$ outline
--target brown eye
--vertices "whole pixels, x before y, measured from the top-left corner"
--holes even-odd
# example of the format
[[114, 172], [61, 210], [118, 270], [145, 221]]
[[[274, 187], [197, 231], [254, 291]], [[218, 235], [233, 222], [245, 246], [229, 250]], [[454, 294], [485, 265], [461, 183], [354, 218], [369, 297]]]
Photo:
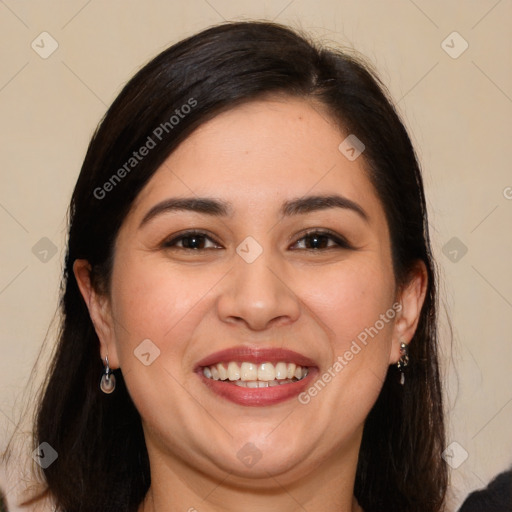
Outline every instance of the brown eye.
[[[208, 236], [205, 233], [201, 232], [190, 231], [168, 240], [164, 242], [163, 247], [168, 248], [174, 248], [197, 251], [210, 249], [218, 247], [216, 243]], [[210, 246], [206, 245], [210, 242]]]
[[353, 248], [345, 239], [328, 231], [322, 231], [317, 230], [309, 232], [295, 243], [295, 245], [299, 244], [303, 247], [298, 247], [300, 248], [313, 251], [337, 248], [349, 249]]

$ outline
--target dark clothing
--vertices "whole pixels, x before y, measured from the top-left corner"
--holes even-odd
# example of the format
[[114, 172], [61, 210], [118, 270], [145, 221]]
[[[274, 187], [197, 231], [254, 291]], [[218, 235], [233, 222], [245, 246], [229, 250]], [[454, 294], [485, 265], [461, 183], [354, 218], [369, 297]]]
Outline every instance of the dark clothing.
[[7, 512], [7, 508], [4, 496], [1, 490], [0, 491], [0, 512]]
[[512, 469], [498, 475], [485, 489], [472, 492], [465, 500], [458, 512], [512, 512]]

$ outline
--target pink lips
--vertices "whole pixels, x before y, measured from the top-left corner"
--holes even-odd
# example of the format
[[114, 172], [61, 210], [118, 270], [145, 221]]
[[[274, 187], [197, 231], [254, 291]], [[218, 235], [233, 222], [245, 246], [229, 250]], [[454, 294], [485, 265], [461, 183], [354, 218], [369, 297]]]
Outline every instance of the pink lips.
[[[214, 353], [201, 360], [196, 367], [196, 373], [209, 390], [221, 397], [239, 405], [250, 406], [265, 406], [277, 404], [297, 396], [313, 382], [318, 372], [314, 361], [296, 352], [284, 349], [273, 349], [242, 347], [238, 347]], [[302, 379], [292, 383], [263, 388], [249, 388], [237, 386], [232, 382], [209, 379], [203, 375], [203, 367], [230, 361], [235, 361], [240, 363], [246, 361], [258, 364], [266, 362], [276, 363], [282, 361], [308, 367], [308, 375]]]

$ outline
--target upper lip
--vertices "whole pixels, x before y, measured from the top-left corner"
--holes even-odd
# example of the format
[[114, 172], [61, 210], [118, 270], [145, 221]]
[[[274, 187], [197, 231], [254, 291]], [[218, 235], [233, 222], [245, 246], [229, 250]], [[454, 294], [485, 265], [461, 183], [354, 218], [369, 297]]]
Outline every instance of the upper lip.
[[239, 346], [222, 350], [209, 355], [197, 363], [197, 368], [214, 365], [218, 363], [231, 361], [252, 362], [258, 364], [268, 362], [274, 363], [282, 361], [282, 362], [293, 363], [305, 367], [312, 367], [316, 366], [315, 362], [311, 359], [301, 354], [291, 350], [279, 348], [265, 348], [261, 347], [255, 348], [244, 346]]

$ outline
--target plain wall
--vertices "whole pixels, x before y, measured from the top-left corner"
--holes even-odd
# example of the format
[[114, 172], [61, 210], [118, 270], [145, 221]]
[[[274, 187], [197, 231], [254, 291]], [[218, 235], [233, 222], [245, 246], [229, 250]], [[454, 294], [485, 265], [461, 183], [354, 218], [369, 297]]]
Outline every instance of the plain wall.
[[[482, 486], [512, 463], [512, 228], [512, 145], [509, 140], [512, 115], [512, 2], [491, 0], [453, 1], [307, 0], [247, 1], [221, 0], [155, 1], [45, 1], [19, 2], [8, 0], [0, 3], [0, 176], [1, 267], [0, 272], [0, 425], [7, 430], [16, 422], [22, 392], [57, 305], [64, 250], [67, 206], [92, 132], [124, 83], [150, 58], [179, 39], [225, 19], [268, 19], [302, 28], [321, 39], [357, 49], [372, 62], [390, 91], [409, 130], [424, 171], [434, 249], [441, 272], [441, 298], [446, 307], [443, 321], [443, 355], [449, 426], [448, 444], [456, 441], [469, 456], [451, 475], [451, 507], [454, 511], [468, 492]], [[39, 54], [51, 50], [51, 42], [45, 31], [59, 44], [55, 52], [45, 59]], [[453, 347], [449, 342], [448, 316], [453, 326]], [[459, 461], [463, 453], [457, 445], [453, 457]], [[2, 435], [0, 449], [8, 436]]]

